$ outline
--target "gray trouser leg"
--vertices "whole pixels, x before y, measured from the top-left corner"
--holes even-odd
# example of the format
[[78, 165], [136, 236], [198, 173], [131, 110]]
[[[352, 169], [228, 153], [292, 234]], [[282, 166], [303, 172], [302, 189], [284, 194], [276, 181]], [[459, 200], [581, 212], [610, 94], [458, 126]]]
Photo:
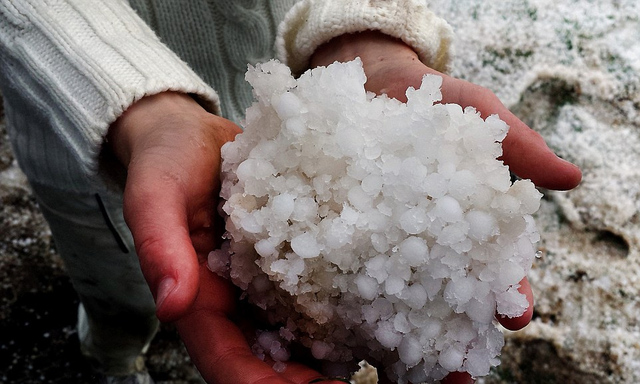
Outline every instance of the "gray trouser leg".
[[105, 373], [116, 375], [128, 374], [136, 370], [136, 359], [146, 350], [158, 327], [153, 298], [141, 272], [131, 236], [122, 216], [122, 197], [117, 193], [102, 191], [95, 193], [80, 194], [34, 184], [33, 190], [41, 206], [42, 211], [50, 226], [58, 250], [82, 304], [79, 310], [78, 331], [83, 352], [96, 361]]

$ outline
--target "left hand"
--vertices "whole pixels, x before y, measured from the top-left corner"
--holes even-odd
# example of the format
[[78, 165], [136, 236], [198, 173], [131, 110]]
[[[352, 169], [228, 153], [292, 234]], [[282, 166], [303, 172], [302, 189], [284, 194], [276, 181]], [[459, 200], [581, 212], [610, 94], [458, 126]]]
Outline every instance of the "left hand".
[[492, 91], [478, 85], [446, 75], [430, 68], [421, 62], [415, 52], [401, 41], [379, 32], [369, 31], [360, 33], [340, 36], [318, 48], [311, 59], [311, 67], [325, 66], [335, 61], [347, 62], [360, 56], [367, 79], [365, 89], [378, 94], [386, 94], [401, 101], [406, 102], [405, 93], [408, 87], [420, 88], [424, 75], [431, 74], [443, 77], [441, 103], [455, 103], [463, 107], [472, 106], [485, 118], [496, 113], [511, 128], [503, 142], [503, 154], [501, 158], [518, 177], [529, 179], [536, 185], [543, 188], [557, 190], [567, 190], [575, 187], [581, 182], [581, 172], [578, 167], [556, 156], [537, 132], [531, 129], [507, 109]]
[[[483, 118], [496, 114], [511, 127], [502, 144], [504, 153], [501, 158], [518, 177], [531, 179], [537, 186], [550, 189], [563, 190], [571, 189], [577, 186], [581, 179], [581, 173], [578, 167], [556, 156], [546, 144], [543, 138], [510, 112], [491, 91], [483, 87], [443, 74], [428, 67], [420, 61], [417, 54], [408, 46], [401, 41], [376, 31], [368, 31], [360, 33], [339, 36], [318, 48], [311, 59], [311, 67], [328, 65], [336, 61], [346, 62], [360, 56], [367, 79], [365, 88], [377, 94], [385, 94], [406, 103], [406, 91], [409, 87], [420, 88], [424, 75], [429, 74], [441, 76], [443, 80], [441, 89], [443, 97], [441, 103], [456, 103], [463, 107], [472, 106], [479, 111]], [[520, 283], [519, 291], [526, 295], [530, 305], [524, 314], [516, 318], [497, 316], [497, 320], [507, 329], [516, 330], [523, 328], [530, 322], [533, 312], [533, 294], [526, 276]], [[454, 372], [442, 381], [451, 384], [459, 384], [473, 382], [467, 373]]]

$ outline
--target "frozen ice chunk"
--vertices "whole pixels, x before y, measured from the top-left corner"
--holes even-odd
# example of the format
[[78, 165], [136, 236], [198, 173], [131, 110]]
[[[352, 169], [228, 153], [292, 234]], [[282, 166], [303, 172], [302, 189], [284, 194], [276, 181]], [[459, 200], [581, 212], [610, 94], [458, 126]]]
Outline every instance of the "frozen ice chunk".
[[270, 176], [274, 175], [276, 171], [272, 164], [267, 161], [263, 159], [247, 159], [238, 165], [237, 169], [236, 174], [238, 178], [241, 182], [251, 179], [257, 179], [259, 180], [268, 178]]
[[421, 238], [415, 236], [411, 236], [406, 239], [400, 244], [399, 249], [400, 253], [410, 266], [418, 266], [425, 263], [429, 256], [429, 252], [428, 247], [425, 240]]
[[386, 348], [393, 350], [401, 343], [402, 339], [402, 334], [396, 331], [394, 326], [392, 322], [387, 321], [383, 321], [378, 323], [378, 327], [375, 332], [376, 339]]
[[379, 318], [384, 320], [388, 319], [392, 316], [394, 311], [393, 305], [387, 298], [379, 297], [374, 300], [372, 304], [374, 308], [379, 314]]
[[523, 267], [519, 264], [512, 262], [508, 261], [501, 265], [499, 275], [499, 283], [505, 286], [509, 286], [517, 284], [525, 277], [525, 273]]
[[409, 333], [412, 329], [411, 325], [407, 319], [407, 318], [403, 312], [398, 312], [394, 317], [393, 321], [395, 330], [404, 334]]
[[480, 298], [475, 297], [471, 299], [466, 307], [465, 311], [471, 320], [481, 323], [487, 323], [491, 322], [495, 315], [496, 311], [496, 307], [494, 299], [490, 297]]
[[465, 367], [469, 374], [475, 377], [479, 377], [484, 376], [488, 374], [491, 367], [491, 359], [489, 358], [490, 354], [486, 349], [476, 349], [474, 348], [469, 351], [466, 356]]
[[418, 190], [427, 175], [428, 171], [427, 167], [416, 157], [410, 157], [403, 160], [402, 163], [399, 176], [407, 183], [409, 187], [415, 190]]
[[226, 274], [228, 269], [229, 259], [230, 256], [228, 252], [222, 249], [220, 250], [216, 250], [211, 252], [208, 257], [208, 261], [207, 265], [209, 270], [222, 276]]
[[438, 359], [439, 364], [448, 371], [451, 372], [457, 371], [462, 365], [465, 355], [463, 351], [455, 345], [445, 347], [441, 352]]
[[353, 186], [348, 192], [348, 197], [349, 201], [353, 206], [355, 208], [362, 212], [364, 212], [370, 209], [372, 202], [371, 197], [363, 190], [361, 186]]
[[457, 306], [461, 305], [466, 303], [473, 297], [476, 286], [476, 282], [475, 278], [471, 277], [459, 277], [454, 280], [450, 280], [447, 284], [444, 293], [444, 297], [448, 302]]
[[497, 210], [501, 213], [505, 215], [514, 215], [518, 213], [520, 209], [521, 203], [517, 198], [508, 194], [502, 194], [496, 196], [492, 202], [491, 207]]
[[294, 237], [291, 241], [291, 246], [292, 250], [302, 258], [313, 258], [319, 256], [320, 252], [320, 247], [315, 238], [311, 233], [306, 232]]
[[352, 238], [353, 229], [343, 220], [338, 219], [334, 219], [333, 221], [327, 223], [326, 232], [325, 230], [324, 236], [327, 246], [333, 249], [337, 249], [349, 243]]
[[260, 256], [265, 257], [269, 257], [274, 255], [278, 252], [275, 246], [271, 240], [269, 239], [261, 239], [256, 243], [254, 247], [256, 251]]
[[275, 107], [277, 113], [279, 117], [283, 120], [293, 117], [298, 115], [305, 109], [299, 98], [292, 92], [286, 92], [281, 94]]
[[366, 270], [366, 274], [376, 279], [378, 283], [382, 283], [386, 280], [388, 276], [388, 272], [385, 266], [388, 259], [386, 255], [379, 254], [365, 262]]
[[318, 205], [314, 199], [310, 197], [297, 197], [294, 202], [294, 208], [291, 214], [290, 219], [301, 222], [306, 221], [304, 222], [313, 221], [317, 217], [317, 213]]
[[525, 295], [519, 292], [516, 287], [511, 287], [505, 291], [497, 293], [496, 296], [497, 312], [511, 318], [521, 316], [529, 306], [529, 303]]
[[468, 234], [470, 238], [479, 241], [487, 241], [490, 236], [497, 234], [498, 229], [497, 222], [491, 213], [481, 210], [470, 210], [465, 216], [466, 221], [469, 223], [469, 230]]
[[263, 230], [262, 219], [258, 213], [254, 211], [254, 213], [246, 215], [240, 220], [240, 226], [244, 229], [249, 233], [255, 234], [259, 233]]
[[457, 252], [464, 252], [469, 250], [463, 245], [462, 248], [464, 249], [458, 249], [457, 246], [460, 243], [466, 241], [469, 226], [468, 223], [461, 222], [457, 222], [446, 226], [438, 233], [437, 240], [438, 244], [450, 247]]
[[401, 361], [409, 367], [413, 367], [421, 361], [423, 357], [423, 352], [422, 346], [419, 341], [416, 337], [406, 336], [408, 337], [404, 337], [398, 347], [398, 353]]
[[378, 294], [379, 283], [372, 277], [365, 275], [358, 275], [355, 280], [359, 293], [361, 297], [367, 300], [373, 300]]
[[381, 190], [383, 185], [383, 181], [382, 177], [372, 174], [367, 176], [362, 180], [362, 184], [361, 186], [362, 190], [370, 196], [376, 196]]
[[519, 198], [523, 209], [523, 213], [528, 214], [533, 214], [539, 209], [540, 205], [540, 201], [541, 195], [535, 188], [534, 184], [529, 180], [516, 180], [508, 192], [513, 196], [517, 196], [518, 200]]
[[[246, 73], [245, 78], [253, 87], [253, 92], [257, 99], [262, 100], [269, 100], [272, 94], [285, 92], [290, 88], [295, 87], [295, 82], [288, 67], [280, 64], [276, 61], [269, 61], [269, 62], [258, 64], [254, 70], [250, 70]], [[260, 75], [265, 73], [271, 74], [269, 77]]]
[[414, 88], [409, 88], [406, 92], [408, 99], [408, 105], [415, 103], [419, 105], [430, 105], [441, 100], [442, 99], [442, 95], [440, 91], [440, 87], [442, 83], [442, 77], [433, 75], [428, 75], [423, 78], [420, 88], [421, 92], [416, 91]]
[[[258, 355], [281, 362], [288, 359], [290, 342], [308, 347], [315, 357], [340, 363], [356, 358], [382, 361], [397, 382], [435, 382], [455, 370], [482, 376], [497, 364], [504, 338], [492, 320], [495, 313], [516, 317], [529, 306], [525, 296], [517, 292], [519, 282], [531, 266], [539, 237], [531, 214], [539, 207], [540, 194], [528, 180], [512, 184], [508, 168], [498, 158], [508, 126], [495, 115], [484, 120], [475, 109], [439, 103], [441, 76], [425, 76], [421, 88], [407, 90], [407, 103], [365, 92], [366, 77], [359, 60], [310, 70], [295, 80], [285, 66], [275, 62], [260, 64], [245, 75], [254, 89], [255, 103], [247, 110], [244, 132], [222, 147], [222, 210], [227, 216], [224, 248], [209, 255], [209, 267], [244, 290], [243, 296], [265, 312], [266, 318], [281, 330], [277, 341], [268, 333], [261, 336], [261, 347], [253, 349]], [[277, 363], [273, 369], [284, 369], [284, 363]]]
[[271, 212], [276, 220], [284, 221], [288, 220], [293, 212], [295, 205], [295, 198], [293, 194], [287, 193], [283, 193], [272, 198], [271, 203]]
[[405, 287], [405, 280], [399, 277], [395, 276], [389, 276], [385, 281], [385, 291], [387, 295], [396, 295], [400, 293]]
[[415, 283], [414, 285], [408, 286], [402, 294], [401, 297], [406, 304], [413, 309], [419, 309], [425, 306], [427, 301], [428, 297], [427, 293], [424, 287], [420, 283]]
[[463, 212], [461, 206], [457, 200], [450, 196], [444, 196], [437, 200], [435, 207], [432, 212], [433, 215], [438, 218], [450, 223], [462, 220], [463, 216]]
[[464, 199], [474, 193], [477, 185], [477, 179], [473, 172], [467, 169], [463, 169], [453, 174], [449, 182], [448, 189], [450, 195], [457, 199]]
[[422, 232], [428, 227], [429, 221], [426, 212], [418, 207], [414, 207], [404, 212], [400, 218], [399, 223], [403, 230], [410, 234], [418, 234]]
[[424, 184], [424, 190], [427, 195], [436, 198], [440, 198], [446, 194], [448, 190], [448, 183], [445, 177], [438, 173], [432, 173], [425, 177]]
[[318, 340], [314, 340], [311, 346], [311, 351], [314, 358], [319, 359], [323, 359], [325, 358], [332, 352], [333, 348], [331, 345], [325, 342]]

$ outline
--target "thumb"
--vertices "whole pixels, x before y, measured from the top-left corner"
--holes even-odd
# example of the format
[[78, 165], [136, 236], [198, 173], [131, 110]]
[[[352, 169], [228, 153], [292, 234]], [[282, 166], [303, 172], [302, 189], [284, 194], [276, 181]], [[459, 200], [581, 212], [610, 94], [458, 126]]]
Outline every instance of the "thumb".
[[198, 269], [198, 260], [190, 236], [188, 221], [186, 198], [177, 176], [168, 173], [153, 163], [137, 163], [134, 159], [130, 164], [124, 198], [124, 215], [133, 236], [142, 271], [156, 301], [158, 318], [164, 322], [176, 320], [191, 306], [196, 297], [199, 288]]
[[504, 152], [502, 158], [512, 171], [520, 177], [531, 179], [538, 187], [557, 190], [568, 190], [574, 188], [580, 183], [582, 176], [580, 169], [575, 165], [558, 157], [547, 145], [541, 135], [527, 126], [505, 108], [499, 116], [511, 127], [503, 143]]
[[519, 330], [523, 328], [530, 323], [533, 315], [534, 300], [531, 285], [526, 277], [520, 281], [518, 291], [526, 296], [529, 306], [521, 316], [513, 318], [510, 318], [506, 316], [498, 315], [497, 319], [500, 323], [503, 326], [507, 329], [512, 331]]
[[491, 115], [496, 114], [510, 127], [506, 137], [502, 142], [503, 154], [501, 158], [515, 174], [522, 178], [530, 179], [537, 186], [548, 189], [561, 190], [568, 190], [574, 188], [580, 183], [582, 176], [580, 169], [575, 165], [558, 157], [547, 145], [543, 137], [538, 133], [530, 128], [510, 111], [498, 98], [494, 93], [484, 87], [444, 75], [443, 80], [443, 103], [454, 103], [459, 104], [463, 107], [472, 106], [485, 118]]

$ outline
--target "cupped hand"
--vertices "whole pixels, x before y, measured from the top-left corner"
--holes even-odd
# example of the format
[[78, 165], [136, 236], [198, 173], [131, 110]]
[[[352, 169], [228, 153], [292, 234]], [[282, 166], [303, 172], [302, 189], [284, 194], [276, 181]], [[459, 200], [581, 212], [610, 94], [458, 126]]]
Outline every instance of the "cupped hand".
[[303, 365], [291, 363], [282, 374], [277, 374], [270, 366], [253, 355], [249, 345], [238, 325], [232, 321], [238, 294], [230, 283], [209, 271], [206, 266], [207, 254], [218, 245], [224, 226], [216, 211], [219, 189], [220, 147], [241, 131], [234, 123], [207, 112], [190, 97], [185, 94], [167, 92], [144, 98], [135, 103], [109, 128], [108, 142], [115, 155], [128, 168], [124, 196], [124, 215], [133, 236], [143, 273], [156, 300], [158, 319], [174, 322], [196, 366], [207, 382], [220, 384], [295, 383], [305, 384], [321, 375]]
[[[451, 77], [430, 68], [421, 62], [414, 50], [399, 40], [375, 31], [368, 31], [360, 33], [340, 36], [319, 47], [311, 58], [311, 67], [328, 65], [336, 61], [346, 62], [359, 57], [362, 61], [367, 80], [364, 88], [377, 94], [386, 94], [390, 97], [406, 102], [406, 90], [410, 87], [419, 88], [425, 75], [429, 74], [441, 76], [444, 80], [441, 87], [442, 103], [455, 103], [464, 107], [473, 106], [484, 118], [496, 114], [511, 127], [502, 143], [503, 153], [501, 159], [509, 166], [511, 171], [520, 177], [530, 179], [539, 187], [558, 190], [567, 190], [576, 187], [581, 179], [581, 172], [578, 167], [558, 157], [546, 144], [543, 138], [510, 112], [490, 90], [472, 83]], [[517, 330], [523, 328], [530, 322], [533, 312], [533, 294], [526, 276], [520, 283], [519, 291], [526, 295], [530, 307], [520, 316], [513, 318], [497, 316], [497, 320], [508, 330]], [[456, 372], [446, 377], [443, 383], [454, 384], [472, 383], [473, 381], [468, 374]]]
[[133, 236], [142, 271], [156, 300], [157, 314], [161, 321], [172, 321], [183, 315], [191, 306], [196, 297], [200, 285], [198, 261], [214, 248], [223, 227], [216, 220], [216, 204], [219, 187], [220, 147], [226, 142], [233, 139], [240, 130], [236, 125], [229, 121], [209, 113], [186, 94], [167, 92], [143, 98], [136, 102], [109, 128], [108, 141], [116, 156], [128, 169], [124, 195], [124, 216]]
[[455, 103], [464, 107], [473, 106], [484, 118], [496, 114], [509, 125], [510, 129], [502, 144], [504, 153], [501, 158], [515, 174], [522, 178], [530, 179], [539, 187], [557, 190], [567, 190], [576, 187], [581, 179], [581, 172], [578, 167], [556, 156], [538, 133], [531, 129], [507, 109], [493, 92], [481, 86], [443, 74], [428, 67], [420, 61], [413, 49], [398, 40], [378, 32], [370, 31], [361, 33], [341, 36], [318, 48], [311, 59], [311, 66], [328, 65], [335, 61], [348, 61], [360, 56], [367, 78], [366, 89], [379, 94], [386, 94], [401, 101], [406, 101], [405, 91], [410, 87], [419, 88], [425, 74], [442, 76], [442, 103]]

